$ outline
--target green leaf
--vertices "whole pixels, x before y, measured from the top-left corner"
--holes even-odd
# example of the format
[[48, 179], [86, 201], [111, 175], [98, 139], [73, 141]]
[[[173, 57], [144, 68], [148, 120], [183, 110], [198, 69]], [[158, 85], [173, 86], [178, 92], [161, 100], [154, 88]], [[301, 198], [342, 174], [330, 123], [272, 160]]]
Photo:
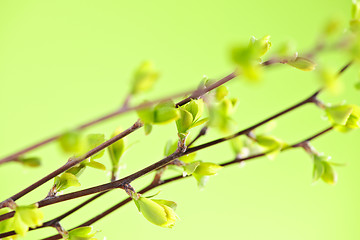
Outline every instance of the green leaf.
[[[118, 167], [119, 165], [120, 159], [123, 154], [125, 150], [125, 138], [122, 138], [114, 143], [108, 147], [108, 151], [113, 168], [114, 167]], [[122, 129], [121, 128], [117, 128], [110, 138], [112, 138], [121, 133], [122, 131]]]
[[152, 89], [154, 84], [157, 80], [159, 76], [159, 73], [153, 68], [153, 64], [149, 61], [145, 61], [137, 68], [135, 72], [133, 77], [131, 94], [135, 95], [141, 93], [146, 92]]
[[92, 226], [88, 226], [84, 227], [81, 227], [74, 229], [70, 231], [69, 231], [67, 240], [97, 240], [94, 238], [92, 238], [96, 235], [97, 231], [94, 231]]
[[243, 146], [244, 145], [243, 142], [240, 137], [237, 137], [232, 139], [231, 138], [230, 142], [232, 149], [236, 155], [242, 152]]
[[24, 157], [20, 157], [19, 160], [19, 162], [23, 164], [24, 166], [31, 167], [39, 167], [41, 165], [41, 161], [40, 158], [36, 157], [30, 157], [26, 158]]
[[150, 124], [154, 123], [155, 117], [154, 108], [152, 107], [148, 107], [150, 108], [146, 108], [139, 110], [137, 110], [137, 114], [139, 118], [140, 118], [142, 122], [146, 124]]
[[296, 57], [295, 59], [287, 62], [287, 64], [303, 71], [313, 71], [315, 68], [317, 64], [311, 60], [306, 58], [300, 57]]
[[193, 175], [197, 182], [198, 186], [200, 190], [203, 190], [207, 183], [209, 179], [209, 176], [200, 175], [195, 173], [191, 174]]
[[[89, 151], [94, 148], [105, 142], [105, 138], [104, 134], [90, 134], [86, 137], [86, 141], [87, 151]], [[105, 149], [102, 150], [92, 156], [91, 155], [91, 159], [97, 159], [102, 157], [105, 151]]]
[[279, 154], [284, 145], [284, 143], [280, 140], [272, 136], [263, 135], [259, 135], [257, 136], [256, 137], [257, 142], [264, 150], [268, 151], [267, 152], [266, 156], [270, 158], [272, 160]]
[[321, 177], [324, 182], [330, 184], [336, 184], [337, 180], [337, 174], [331, 165], [331, 164], [325, 161], [322, 161], [323, 167], [324, 167], [324, 171]]
[[183, 156], [178, 159], [181, 161], [187, 163], [192, 162], [194, 161], [196, 156], [196, 152], [186, 155]]
[[82, 136], [80, 132], [76, 131], [72, 131], [64, 134], [58, 139], [60, 146], [65, 153], [74, 154], [78, 155], [82, 154], [83, 147], [82, 142]]
[[194, 173], [198, 175], [208, 176], [217, 174], [218, 171], [223, 167], [214, 163], [208, 162], [201, 162], [195, 170]]
[[353, 0], [352, 2], [352, 6], [351, 15], [352, 19], [359, 19], [360, 17], [360, 2], [356, 0]]
[[106, 169], [106, 167], [101, 163], [91, 160], [92, 161], [86, 162], [85, 163], [86, 166], [101, 170], [105, 171]]
[[155, 202], [159, 204], [165, 205], [171, 208], [175, 211], [177, 207], [177, 203], [173, 201], [158, 199], [151, 199]]
[[334, 124], [345, 125], [347, 122], [353, 110], [353, 107], [349, 105], [336, 105], [338, 106], [334, 106], [326, 107], [325, 111], [330, 121]]
[[25, 236], [26, 232], [28, 231], [29, 227], [34, 228], [42, 225], [43, 223], [43, 218], [44, 218], [43, 214], [38, 207], [34, 204], [32, 205], [24, 206], [20, 206], [16, 207], [15, 211], [14, 222], [14, 228], [16, 233], [22, 236]]
[[166, 124], [176, 120], [180, 118], [180, 113], [178, 109], [177, 108], [176, 109], [174, 104], [170, 102], [171, 103], [164, 104], [160, 104], [155, 107], [154, 114], [154, 123], [157, 124]]
[[66, 172], [56, 177], [55, 176], [54, 183], [56, 186], [56, 191], [58, 192], [66, 189], [73, 186], [76, 187], [82, 186], [81, 185], [77, 178], [74, 174], [67, 172]]
[[146, 124], [145, 122], [144, 127], [145, 135], [149, 135], [151, 133], [152, 129], [152, 125], [150, 124]]
[[180, 111], [180, 120], [179, 118], [176, 122], [178, 133], [187, 133], [190, 128], [192, 124], [194, 119], [193, 120], [193, 115], [189, 112], [183, 108], [181, 106]]
[[219, 86], [216, 90], [215, 94], [215, 98], [219, 101], [220, 101], [226, 97], [229, 93], [229, 91], [227, 87], [223, 85], [221, 86]]
[[197, 99], [199, 100], [192, 100], [188, 103], [183, 106], [184, 109], [188, 111], [188, 112], [192, 114], [194, 122], [198, 120], [201, 116], [203, 112], [204, 108], [204, 103], [202, 99]]
[[76, 176], [77, 177], [79, 177], [84, 171], [86, 167], [84, 163], [81, 163], [73, 167], [66, 171], [68, 173], [70, 173]]
[[321, 159], [316, 155], [314, 155], [314, 159], [313, 174], [313, 182], [315, 182], [320, 179], [324, 172], [324, 167]]
[[197, 168], [200, 164], [202, 162], [198, 161], [194, 161], [196, 162], [192, 162], [184, 166], [183, 165], [185, 176], [188, 175], [190, 175], [194, 173]]
[[343, 87], [340, 81], [339, 82], [339, 77], [338, 73], [328, 69], [322, 69], [320, 72], [320, 78], [325, 87], [331, 92], [335, 94], [339, 93]]

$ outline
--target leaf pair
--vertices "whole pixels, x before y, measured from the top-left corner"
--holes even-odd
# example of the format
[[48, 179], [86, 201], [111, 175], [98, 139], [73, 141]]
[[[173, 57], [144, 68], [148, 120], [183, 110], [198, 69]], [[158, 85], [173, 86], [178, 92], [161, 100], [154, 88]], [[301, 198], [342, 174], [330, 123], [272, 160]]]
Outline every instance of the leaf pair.
[[194, 127], [198, 126], [206, 122], [208, 120], [206, 119], [200, 119], [203, 113], [204, 109], [204, 103], [202, 99], [197, 99], [199, 100], [192, 100], [188, 103], [180, 107], [179, 108], [180, 113], [180, 117], [176, 122], [177, 129], [179, 134], [188, 134], [189, 130]]
[[212, 127], [216, 128], [225, 133], [231, 132], [233, 128], [234, 122], [233, 118], [232, 120], [232, 115], [234, 114], [236, 109], [238, 105], [238, 100], [235, 98], [223, 98], [222, 100], [217, 103], [211, 105], [209, 109], [209, 126]]
[[313, 164], [314, 162], [313, 171], [313, 181], [315, 182], [319, 180], [320, 178], [326, 183], [331, 184], [335, 184], [337, 181], [337, 174], [332, 166], [336, 165], [340, 165], [335, 163], [329, 162], [330, 157], [322, 155], [314, 154], [313, 157]]

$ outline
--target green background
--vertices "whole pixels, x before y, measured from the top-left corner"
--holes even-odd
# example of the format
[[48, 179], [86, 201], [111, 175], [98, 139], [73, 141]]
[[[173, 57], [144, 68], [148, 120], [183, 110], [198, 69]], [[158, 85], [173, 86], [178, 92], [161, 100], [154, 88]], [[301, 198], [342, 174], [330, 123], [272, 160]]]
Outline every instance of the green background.
[[[313, 0], [291, 1], [286, 0], [226, 1], [182, 1], [166, 0], [150, 1], [80, 0], [26, 1], [0, 0], [0, 155], [4, 156], [49, 136], [66, 130], [118, 108], [129, 89], [128, 83], [134, 68], [144, 60], [152, 60], [161, 72], [161, 78], [152, 93], [134, 100], [134, 103], [167, 95], [195, 87], [204, 74], [214, 79], [223, 77], [235, 69], [229, 58], [229, 49], [234, 44], [248, 40], [253, 35], [259, 37], [270, 33], [274, 49], [287, 39], [296, 42], [300, 53], [312, 47], [327, 20], [334, 15], [348, 22], [350, 15], [351, 0]], [[263, 158], [248, 163], [242, 168], [235, 166], [224, 169], [216, 176], [211, 178], [204, 191], [198, 191], [194, 179], [188, 179], [161, 187], [159, 198], [174, 200], [179, 204], [177, 212], [181, 219], [173, 229], [164, 229], [151, 224], [140, 215], [132, 202], [93, 225], [100, 231], [99, 238], [116, 239], [217, 239], [221, 238], [294, 240], [313, 239], [360, 239], [359, 221], [360, 209], [359, 143], [360, 137], [358, 132], [343, 134], [332, 132], [312, 143], [318, 150], [332, 156], [335, 162], [347, 163], [346, 167], [338, 167], [339, 183], [333, 187], [320, 182], [313, 185], [311, 180], [312, 168], [311, 159], [300, 149], [284, 152], [274, 161]], [[315, 73], [306, 73], [287, 66], [278, 66], [268, 70], [261, 84], [249, 84], [241, 77], [228, 84], [234, 97], [239, 97], [240, 105], [235, 117], [240, 129], [255, 123], [307, 97], [320, 86]], [[8, 164], [0, 167], [0, 195], [1, 201], [63, 164], [68, 156], [62, 154], [55, 143], [32, 152], [29, 156], [42, 156], [43, 166], [37, 169], [29, 169], [17, 164]], [[166, 140], [176, 138], [175, 123], [155, 128], [150, 136], [145, 137], [141, 129], [128, 138], [128, 143], [136, 143], [124, 157], [127, 167], [122, 177], [161, 159]], [[322, 119], [323, 113], [315, 107], [308, 105], [279, 119], [274, 133], [291, 144], [327, 127], [328, 123]], [[68, 229], [84, 221], [126, 197], [124, 191], [113, 191], [63, 222], [63, 226]], [[337, 97], [326, 93], [320, 98], [332, 102], [339, 102], [343, 99], [360, 105], [359, 94], [353, 87], [358, 77], [355, 69], [344, 73], [343, 80], [347, 90]], [[128, 114], [87, 129], [87, 133], [105, 133], [108, 137], [117, 126], [127, 127], [138, 118], [134, 114]], [[233, 155], [228, 144], [221, 144], [211, 149], [202, 151], [197, 156], [204, 161], [221, 162], [232, 159]], [[100, 171], [90, 169], [80, 178], [83, 188], [107, 182], [109, 176]], [[43, 208], [47, 220], [86, 199], [85, 198]], [[18, 204], [28, 204], [44, 197], [53, 182], [48, 183], [20, 200]], [[338, 70], [349, 59], [333, 54], [325, 54], [321, 63]], [[25, 239], [38, 239], [55, 233], [54, 228], [30, 232]], [[135, 182], [134, 186], [139, 190], [152, 176], [148, 176], [145, 180]], [[218, 132], [212, 131], [202, 142], [218, 137]], [[101, 160], [109, 167], [107, 156]]]

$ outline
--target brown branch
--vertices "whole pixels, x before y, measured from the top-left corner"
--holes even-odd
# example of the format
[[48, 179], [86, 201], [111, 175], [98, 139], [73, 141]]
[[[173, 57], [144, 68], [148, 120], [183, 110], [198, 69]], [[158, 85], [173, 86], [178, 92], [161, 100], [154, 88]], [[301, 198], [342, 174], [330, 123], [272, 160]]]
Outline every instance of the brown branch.
[[[89, 226], [103, 218], [126, 204], [132, 200], [131, 198], [127, 198], [98, 215], [83, 223], [72, 229], [80, 227]], [[139, 192], [142, 194], [151, 190], [159, 186], [163, 185], [179, 180], [184, 179], [190, 177], [188, 176], [179, 175], [162, 181], [156, 184], [151, 184], [146, 187]], [[261, 157], [266, 155], [268, 153], [262, 153], [254, 155], [243, 158], [238, 158], [238, 157], [233, 160], [220, 164], [220, 165], [225, 167], [231, 165], [242, 162], [247, 161]], [[315, 139], [328, 132], [334, 128], [330, 127], [302, 141], [295, 144], [291, 145], [291, 148], [287, 148], [281, 151], [283, 151], [301, 146], [301, 144]], [[60, 239], [62, 235], [58, 234], [59, 235], [54, 235], [41, 240], [53, 240]]]

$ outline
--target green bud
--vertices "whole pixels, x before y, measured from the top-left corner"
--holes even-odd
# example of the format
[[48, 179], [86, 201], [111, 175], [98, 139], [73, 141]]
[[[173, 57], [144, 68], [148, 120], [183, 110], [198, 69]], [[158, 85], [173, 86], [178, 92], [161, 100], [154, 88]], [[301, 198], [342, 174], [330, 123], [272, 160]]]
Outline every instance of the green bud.
[[[314, 155], [313, 158], [314, 163], [313, 170], [313, 182], [315, 182], [320, 179], [324, 172], [324, 166], [322, 162], [324, 161], [323, 157], [325, 156]], [[327, 156], [325, 160], [327, 161]]]
[[[108, 147], [108, 151], [113, 168], [114, 167], [118, 167], [120, 159], [123, 154], [125, 150], [125, 138], [122, 138], [114, 143]], [[122, 131], [122, 129], [121, 128], [117, 128], [110, 138], [112, 138], [121, 133]]]
[[313, 171], [313, 180], [314, 182], [321, 178], [325, 183], [331, 184], [335, 184], [337, 181], [337, 174], [332, 166], [333, 165], [340, 165], [340, 164], [333, 163], [328, 161], [331, 157], [320, 154], [314, 154], [313, 157], [314, 166]]
[[356, 1], [358, 0], [353, 0], [352, 3], [352, 8], [351, 13], [352, 19], [360, 19], [360, 2]]
[[76, 187], [82, 186], [81, 185], [77, 178], [74, 174], [67, 172], [65, 172], [59, 176], [55, 177], [54, 182], [56, 189], [57, 192], [61, 191], [73, 186]]
[[35, 204], [31, 205], [25, 206], [20, 206], [16, 207], [15, 211], [14, 220], [14, 228], [16, 233], [22, 236], [25, 236], [26, 232], [28, 231], [29, 227], [34, 228], [42, 225], [43, 223], [43, 218], [44, 218], [43, 214], [38, 208]]
[[340, 81], [339, 82], [339, 77], [338, 73], [332, 71], [327, 69], [322, 69], [320, 72], [320, 79], [327, 89], [331, 92], [335, 94], [339, 93], [342, 89], [342, 85]]
[[30, 167], [39, 167], [41, 165], [41, 161], [40, 158], [36, 157], [32, 157], [28, 158], [21, 157], [18, 159], [20, 163], [21, 163], [25, 166]]
[[333, 18], [329, 20], [325, 26], [324, 31], [325, 36], [330, 36], [334, 34], [339, 31], [341, 25], [341, 21], [340, 20], [336, 18]]
[[315, 68], [317, 64], [309, 59], [301, 57], [296, 57], [295, 59], [287, 62], [287, 64], [303, 71], [313, 71]]
[[144, 126], [145, 135], [149, 135], [151, 133], [152, 129], [152, 125], [150, 124], [145, 123]]
[[82, 140], [82, 136], [80, 132], [76, 131], [72, 131], [64, 134], [58, 139], [58, 141], [62, 150], [66, 153], [79, 155], [81, 154], [83, 149]]
[[270, 48], [271, 47], [270, 36], [268, 35], [265, 36], [259, 39], [257, 39], [254, 37], [251, 38], [250, 41], [249, 47], [253, 49], [255, 57], [258, 58], [262, 57]]
[[280, 140], [272, 136], [262, 135], [258, 135], [260, 136], [256, 136], [257, 143], [266, 151], [267, 151], [267, 154], [266, 155], [269, 159], [274, 160], [276, 156], [280, 153], [281, 149], [283, 148], [285, 144]]
[[146, 219], [152, 223], [161, 227], [169, 228], [173, 227], [176, 221], [177, 217], [177, 216], [173, 208], [168, 205], [174, 206], [174, 202], [167, 201], [163, 200], [152, 200], [144, 197], [140, 197], [138, 200], [134, 199], [140, 211]]
[[84, 227], [80, 227], [69, 231], [68, 236], [68, 237], [64, 239], [68, 240], [97, 240], [94, 238], [92, 238], [96, 235], [97, 231], [94, 231], [92, 226], [88, 226]]
[[277, 50], [277, 54], [281, 57], [285, 57], [287, 58], [294, 55], [296, 52], [296, 47], [294, 43], [290, 41], [289, 41], [282, 43], [278, 48]]
[[133, 77], [131, 94], [135, 95], [141, 93], [151, 90], [154, 84], [157, 80], [159, 76], [159, 73], [153, 68], [153, 64], [151, 62], [147, 61], [143, 63], [142, 63], [139, 67], [135, 72]]
[[226, 97], [229, 93], [228, 88], [226, 86], [222, 85], [223, 86], [219, 86], [216, 90], [215, 97], [218, 101], [220, 101]]

